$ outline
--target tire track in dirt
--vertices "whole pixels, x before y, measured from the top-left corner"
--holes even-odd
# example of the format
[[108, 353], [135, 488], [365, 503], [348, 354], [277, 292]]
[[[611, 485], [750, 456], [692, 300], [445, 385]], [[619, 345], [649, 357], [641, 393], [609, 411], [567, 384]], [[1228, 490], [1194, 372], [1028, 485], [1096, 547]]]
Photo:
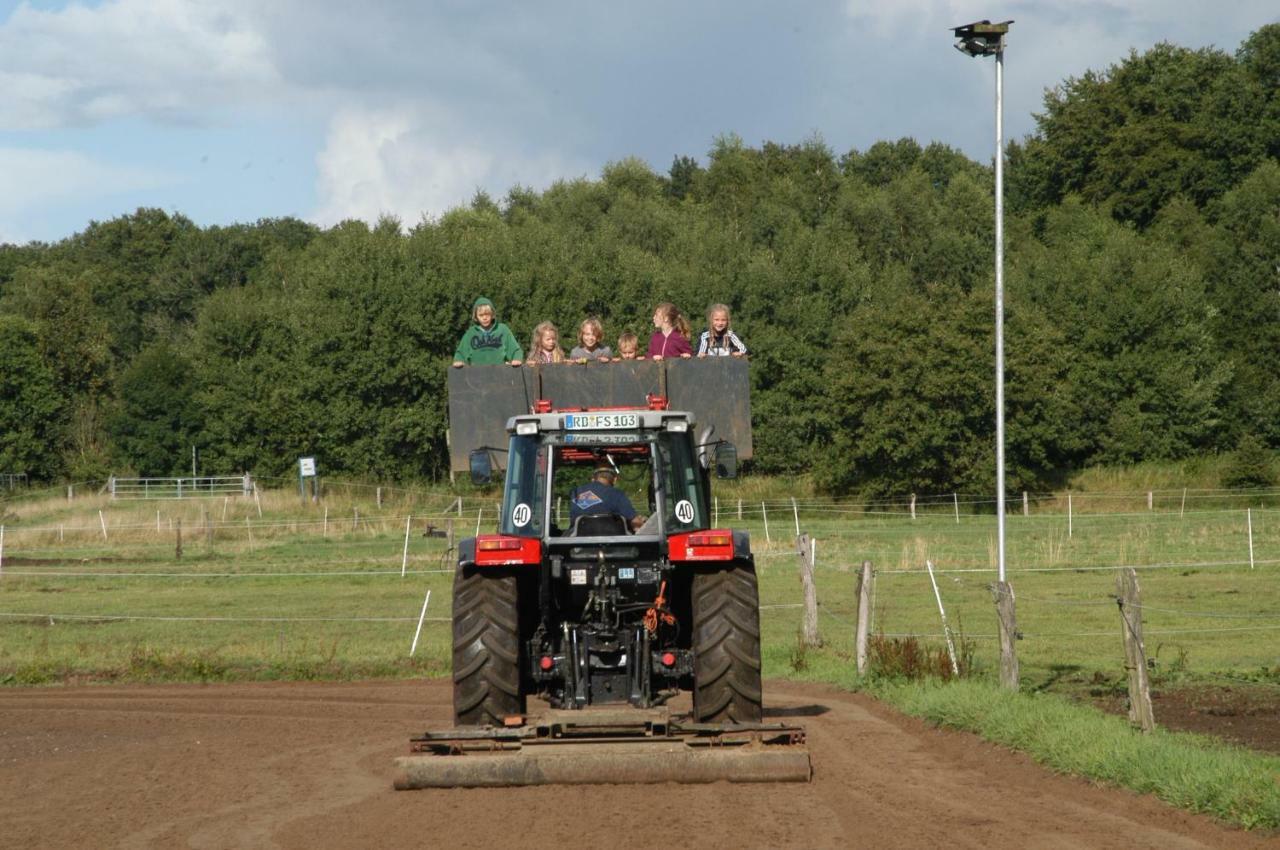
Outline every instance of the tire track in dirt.
[[597, 786], [391, 791], [392, 757], [406, 752], [409, 735], [450, 723], [450, 682], [313, 683], [0, 689], [0, 806], [6, 846], [159, 848], [447, 846], [453, 848], [678, 845], [754, 847], [897, 847], [1280, 848], [1280, 838], [1236, 831], [1138, 795], [1051, 774], [1023, 757], [960, 733], [932, 729], [862, 696], [818, 685], [772, 682], [765, 688], [769, 719], [784, 719], [807, 726], [816, 777], [808, 785]]

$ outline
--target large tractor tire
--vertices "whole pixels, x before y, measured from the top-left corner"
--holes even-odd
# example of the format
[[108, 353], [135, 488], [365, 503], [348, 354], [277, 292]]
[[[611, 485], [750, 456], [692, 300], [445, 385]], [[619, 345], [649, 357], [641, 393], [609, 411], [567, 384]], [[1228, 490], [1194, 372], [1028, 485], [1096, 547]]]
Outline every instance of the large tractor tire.
[[491, 569], [468, 568], [459, 569], [454, 578], [452, 629], [453, 699], [455, 722], [459, 726], [486, 725], [501, 726], [505, 717], [525, 713], [525, 695], [521, 692], [520, 639], [517, 579], [515, 575]]
[[693, 707], [697, 722], [728, 723], [759, 723], [762, 716], [762, 701], [758, 593], [754, 564], [738, 561], [724, 567], [699, 568], [693, 577], [692, 594], [694, 669]]

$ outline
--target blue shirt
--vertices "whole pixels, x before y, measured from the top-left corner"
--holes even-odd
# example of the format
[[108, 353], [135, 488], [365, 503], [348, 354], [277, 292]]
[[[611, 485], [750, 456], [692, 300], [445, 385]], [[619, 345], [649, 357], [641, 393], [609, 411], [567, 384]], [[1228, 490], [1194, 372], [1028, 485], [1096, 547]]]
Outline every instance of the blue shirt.
[[570, 518], [571, 522], [584, 515], [617, 514], [629, 522], [637, 515], [629, 499], [624, 492], [610, 485], [594, 480], [574, 488], [570, 495]]

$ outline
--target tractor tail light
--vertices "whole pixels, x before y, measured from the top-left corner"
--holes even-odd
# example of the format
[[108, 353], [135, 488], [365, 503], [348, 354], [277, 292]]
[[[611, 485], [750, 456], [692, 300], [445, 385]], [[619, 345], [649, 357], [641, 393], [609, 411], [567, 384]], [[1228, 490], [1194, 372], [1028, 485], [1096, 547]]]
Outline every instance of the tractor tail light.
[[734, 559], [734, 544], [732, 531], [727, 529], [710, 530], [671, 535], [669, 539], [669, 552], [672, 560], [683, 561], [726, 561]]
[[480, 535], [476, 540], [475, 564], [479, 566], [532, 565], [540, 564], [542, 559], [541, 542], [535, 538], [527, 538], [498, 535]]

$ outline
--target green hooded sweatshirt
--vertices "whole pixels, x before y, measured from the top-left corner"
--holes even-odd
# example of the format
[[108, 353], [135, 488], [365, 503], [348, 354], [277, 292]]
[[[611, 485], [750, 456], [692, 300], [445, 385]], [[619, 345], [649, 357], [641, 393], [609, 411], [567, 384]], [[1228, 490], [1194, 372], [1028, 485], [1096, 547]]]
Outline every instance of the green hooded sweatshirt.
[[510, 361], [523, 359], [521, 347], [508, 327], [497, 320], [496, 308], [493, 322], [487, 330], [474, 320], [476, 309], [481, 306], [494, 307], [489, 299], [481, 297], [476, 299], [471, 312], [473, 322], [461, 339], [454, 354], [454, 360], [470, 365], [501, 365]]

